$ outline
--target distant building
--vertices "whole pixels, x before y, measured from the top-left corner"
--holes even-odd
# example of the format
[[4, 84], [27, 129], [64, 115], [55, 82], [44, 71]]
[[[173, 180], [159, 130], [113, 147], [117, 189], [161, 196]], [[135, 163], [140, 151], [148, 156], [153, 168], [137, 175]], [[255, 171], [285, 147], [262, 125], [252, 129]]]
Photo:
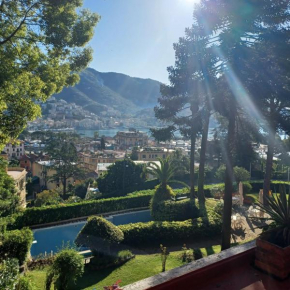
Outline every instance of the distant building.
[[143, 148], [138, 151], [137, 152], [138, 156], [138, 160], [149, 161], [155, 161], [159, 159], [157, 158], [166, 158], [171, 155], [176, 151], [172, 149], [161, 148], [155, 147], [146, 147], [144, 148]]
[[33, 163], [37, 161], [43, 160], [44, 161], [49, 159], [49, 156], [41, 153], [37, 155], [38, 154], [31, 153], [29, 154], [25, 154], [21, 156], [19, 160], [20, 160], [20, 167], [25, 168], [27, 172], [32, 173], [30, 174], [35, 175], [33, 171]]
[[7, 168], [7, 174], [14, 179], [15, 185], [16, 191], [17, 189], [17, 194], [20, 198], [20, 202], [22, 206], [22, 207], [26, 207], [26, 175], [27, 173], [25, 169], [24, 168], [14, 167], [11, 167]]
[[148, 136], [146, 133], [137, 131], [128, 131], [122, 132], [124, 131], [118, 131], [115, 137], [116, 145], [119, 149], [127, 149], [130, 147], [139, 146], [143, 147], [144, 146], [148, 146]]
[[22, 141], [18, 140], [17, 143], [10, 143], [6, 144], [6, 145], [3, 150], [8, 155], [8, 159], [10, 160], [14, 158], [19, 159], [20, 159], [21, 156], [25, 154], [24, 143], [24, 141]]

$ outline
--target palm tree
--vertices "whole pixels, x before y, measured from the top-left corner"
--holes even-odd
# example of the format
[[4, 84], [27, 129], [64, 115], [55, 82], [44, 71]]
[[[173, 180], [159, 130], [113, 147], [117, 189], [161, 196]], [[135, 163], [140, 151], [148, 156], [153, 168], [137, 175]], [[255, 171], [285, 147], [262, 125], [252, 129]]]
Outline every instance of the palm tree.
[[146, 169], [148, 173], [152, 175], [158, 179], [159, 180], [159, 184], [156, 189], [153, 199], [157, 201], [166, 200], [170, 199], [174, 194], [171, 187], [170, 188], [169, 183], [179, 183], [187, 187], [189, 186], [186, 183], [176, 180], [173, 179], [176, 172], [179, 168], [179, 166], [175, 165], [174, 164], [172, 159], [168, 156], [167, 158], [158, 158], [159, 164], [155, 162], [149, 162]]

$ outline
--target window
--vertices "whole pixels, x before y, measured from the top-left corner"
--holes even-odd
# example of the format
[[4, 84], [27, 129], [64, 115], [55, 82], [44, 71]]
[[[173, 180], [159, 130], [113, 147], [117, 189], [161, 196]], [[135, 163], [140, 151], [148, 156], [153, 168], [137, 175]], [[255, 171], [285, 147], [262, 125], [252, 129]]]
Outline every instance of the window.
[[142, 155], [142, 158], [145, 159], [146, 157], [146, 155]]
[[149, 154], [149, 158], [151, 158], [151, 154]]
[[27, 163], [26, 159], [24, 163], [26, 164]]

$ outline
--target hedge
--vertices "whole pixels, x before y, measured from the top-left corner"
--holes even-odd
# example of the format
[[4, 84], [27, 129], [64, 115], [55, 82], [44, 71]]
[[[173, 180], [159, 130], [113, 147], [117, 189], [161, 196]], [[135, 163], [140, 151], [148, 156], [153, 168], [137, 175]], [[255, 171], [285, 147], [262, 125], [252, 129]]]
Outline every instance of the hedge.
[[21, 230], [7, 231], [1, 236], [0, 241], [0, 259], [14, 258], [18, 259], [20, 265], [24, 264], [23, 263], [26, 259], [27, 255], [30, 250], [33, 239], [33, 234], [31, 230], [27, 228], [25, 228]]
[[21, 227], [60, 221], [64, 220], [97, 214], [101, 214], [111, 212], [144, 207], [148, 207], [153, 194], [149, 193], [137, 196], [131, 196], [115, 198], [86, 201], [78, 203], [68, 204], [63, 204], [44, 207], [34, 208], [28, 208], [20, 214], [15, 216], [15, 222], [9, 227], [16, 228], [21, 228]]
[[220, 234], [222, 225], [221, 220], [210, 216], [207, 220], [200, 218], [192, 220], [169, 222], [153, 222], [129, 224], [125, 225], [120, 225], [119, 228], [123, 231], [124, 235], [124, 239], [122, 243], [126, 245], [137, 246], [157, 246], [161, 244], [169, 243], [174, 240], [175, 241], [180, 241], [181, 244], [186, 242], [189, 240], [194, 240], [202, 238], [207, 238], [216, 236]]
[[[272, 180], [270, 185], [270, 189], [275, 193], [275, 192], [279, 193], [281, 187], [283, 187], [286, 191], [287, 194], [289, 194], [290, 190], [290, 184], [289, 182], [281, 181], [274, 181]], [[252, 192], [259, 193], [260, 189], [263, 189], [263, 181], [251, 181], [250, 183], [252, 186]]]
[[173, 201], [165, 201], [157, 203], [154, 207], [151, 208], [151, 214], [154, 220], [157, 221], [183, 221], [185, 220], [197, 218], [201, 216], [200, 211], [190, 199], [185, 199], [187, 200]]

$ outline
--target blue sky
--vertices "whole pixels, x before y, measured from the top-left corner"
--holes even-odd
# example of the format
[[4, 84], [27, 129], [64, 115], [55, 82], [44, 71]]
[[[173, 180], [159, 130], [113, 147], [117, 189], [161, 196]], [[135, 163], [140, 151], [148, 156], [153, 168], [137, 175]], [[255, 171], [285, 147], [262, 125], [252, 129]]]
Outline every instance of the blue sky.
[[149, 78], [168, 83], [168, 76], [166, 68], [174, 64], [174, 56], [173, 43], [178, 42], [178, 38], [184, 35], [185, 28], [191, 26], [193, 21], [192, 16], [195, 0], [84, 0], [84, 7], [101, 15], [101, 19], [96, 28], [94, 37], [90, 44], [94, 51], [94, 59], [89, 66], [101, 72], [117, 72], [127, 74], [134, 77]]

